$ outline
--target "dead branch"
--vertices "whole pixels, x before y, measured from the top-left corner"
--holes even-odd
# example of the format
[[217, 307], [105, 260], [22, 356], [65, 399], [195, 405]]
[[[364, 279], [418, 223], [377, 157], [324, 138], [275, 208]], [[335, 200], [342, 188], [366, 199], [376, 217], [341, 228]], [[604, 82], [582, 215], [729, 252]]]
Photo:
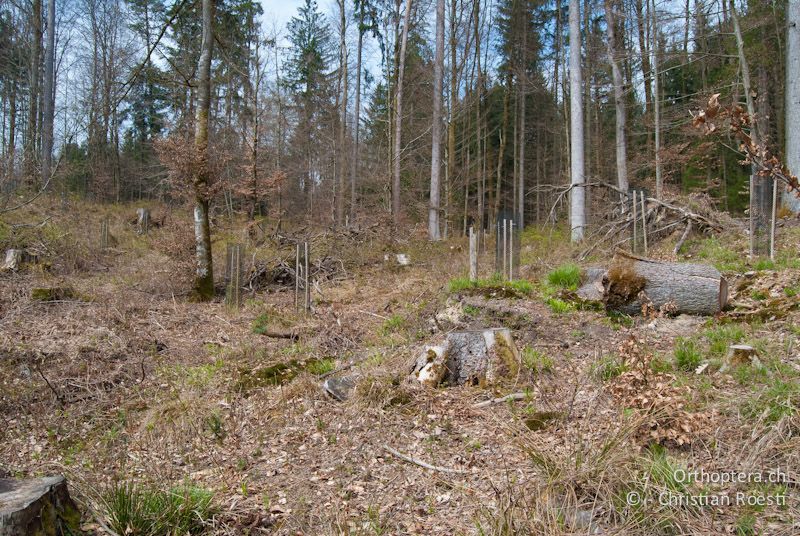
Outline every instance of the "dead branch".
[[386, 445], [383, 445], [383, 449], [389, 453], [405, 461], [430, 470], [453, 474], [468, 474], [468, 472], [460, 469], [453, 469], [432, 465], [418, 459], [407, 456]]

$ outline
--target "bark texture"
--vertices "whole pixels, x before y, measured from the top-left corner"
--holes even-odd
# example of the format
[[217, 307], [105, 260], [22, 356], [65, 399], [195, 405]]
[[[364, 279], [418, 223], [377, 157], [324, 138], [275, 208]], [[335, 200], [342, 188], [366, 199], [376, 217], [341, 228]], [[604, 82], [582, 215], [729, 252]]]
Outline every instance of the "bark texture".
[[570, 48], [569, 58], [570, 70], [570, 123], [571, 169], [571, 209], [570, 216], [571, 238], [574, 243], [583, 239], [585, 223], [585, 182], [583, 110], [582, 95], [581, 54], [580, 9], [579, 0], [570, 0], [569, 8]]
[[509, 328], [495, 328], [483, 330], [450, 332], [443, 344], [426, 348], [423, 354], [415, 361], [411, 378], [425, 386], [434, 387], [441, 384], [454, 385], [476, 385], [483, 386], [491, 384], [504, 377], [514, 377], [519, 371], [520, 356]]
[[645, 307], [671, 314], [715, 315], [726, 306], [728, 298], [728, 283], [717, 269], [710, 265], [666, 262], [619, 254], [608, 271], [598, 268], [590, 268], [585, 272], [583, 285], [577, 291], [578, 297], [587, 301], [602, 302], [607, 309], [632, 315], [641, 314]]
[[48, 477], [22, 480], [10, 479], [0, 479], [0, 536], [42, 535], [64, 536], [79, 533], [80, 515], [68, 492], [66, 480], [61, 476]]
[[[792, 174], [800, 175], [800, 2], [792, 0], [786, 3], [787, 32], [785, 98], [785, 133], [786, 146], [785, 151], [788, 168]], [[783, 204], [795, 213], [800, 213], [800, 199], [793, 192], [785, 191], [782, 198]]]

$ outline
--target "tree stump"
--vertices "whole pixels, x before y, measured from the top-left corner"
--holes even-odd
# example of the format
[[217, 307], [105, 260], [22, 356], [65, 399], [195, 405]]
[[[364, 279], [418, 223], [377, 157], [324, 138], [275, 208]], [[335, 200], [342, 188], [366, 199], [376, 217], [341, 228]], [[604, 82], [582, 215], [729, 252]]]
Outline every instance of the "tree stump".
[[509, 328], [495, 328], [491, 329], [453, 332], [448, 334], [446, 340], [440, 345], [427, 347], [424, 352], [415, 362], [410, 377], [425, 386], [434, 387], [441, 384], [454, 385], [483, 385], [492, 384], [501, 378], [514, 376], [519, 372], [520, 357]]
[[0, 272], [11, 271], [15, 272], [22, 268], [25, 264], [36, 263], [37, 261], [37, 256], [30, 254], [24, 250], [20, 249], [8, 249], [6, 252], [4, 261], [0, 268]]
[[583, 285], [577, 291], [578, 297], [583, 300], [602, 303], [607, 309], [633, 315], [641, 313], [648, 308], [672, 314], [712, 315], [721, 311], [728, 302], [728, 282], [712, 265], [666, 262], [642, 258], [619, 252], [608, 271], [592, 267], [584, 273]]
[[43, 534], [61, 536], [65, 536], [79, 533], [80, 513], [68, 493], [66, 481], [63, 476], [48, 477], [22, 480], [14, 479], [0, 479], [0, 536], [13, 536]]

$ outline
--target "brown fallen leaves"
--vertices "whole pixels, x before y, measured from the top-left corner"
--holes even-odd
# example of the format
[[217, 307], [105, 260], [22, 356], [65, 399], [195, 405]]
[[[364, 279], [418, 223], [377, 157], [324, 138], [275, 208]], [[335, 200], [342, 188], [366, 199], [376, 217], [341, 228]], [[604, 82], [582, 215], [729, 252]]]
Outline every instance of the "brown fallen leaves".
[[641, 411], [649, 415], [638, 431], [638, 440], [649, 443], [655, 442], [667, 446], [683, 446], [691, 444], [709, 430], [710, 414], [703, 412], [693, 412], [688, 409], [692, 390], [689, 386], [675, 386], [676, 377], [671, 374], [653, 372], [650, 366], [653, 356], [644, 347], [645, 341], [631, 337], [619, 347], [620, 356], [628, 369], [610, 383], [610, 392], [623, 407]]

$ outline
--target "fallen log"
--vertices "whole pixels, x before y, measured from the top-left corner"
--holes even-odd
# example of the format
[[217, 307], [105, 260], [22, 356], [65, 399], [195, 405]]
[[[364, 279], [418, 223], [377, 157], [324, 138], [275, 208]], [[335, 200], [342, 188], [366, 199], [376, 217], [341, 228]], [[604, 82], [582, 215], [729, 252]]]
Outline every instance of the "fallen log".
[[606, 309], [634, 315], [648, 310], [671, 314], [713, 315], [723, 310], [728, 302], [728, 283], [713, 265], [667, 262], [644, 258], [618, 251], [608, 270], [593, 268], [585, 271], [583, 284], [577, 291], [577, 297], [584, 301], [601, 303]]

